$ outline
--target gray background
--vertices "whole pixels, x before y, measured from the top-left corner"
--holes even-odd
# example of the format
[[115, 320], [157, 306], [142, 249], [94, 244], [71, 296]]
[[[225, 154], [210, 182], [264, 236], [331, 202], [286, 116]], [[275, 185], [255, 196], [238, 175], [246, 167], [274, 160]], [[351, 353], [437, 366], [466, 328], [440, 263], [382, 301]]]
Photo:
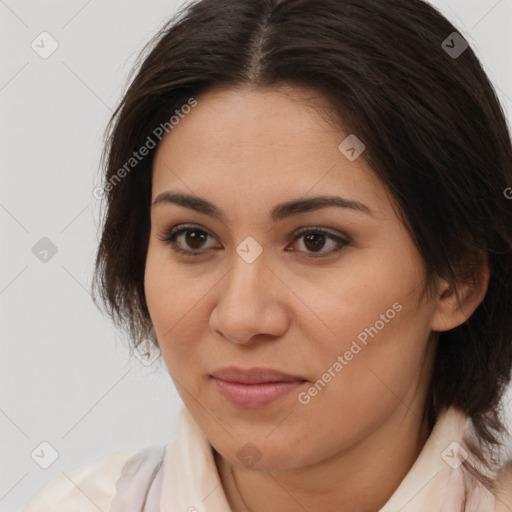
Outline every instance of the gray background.
[[[1, 435], [0, 512], [16, 510], [48, 480], [71, 468], [96, 459], [111, 451], [167, 442], [172, 438], [181, 402], [161, 361], [148, 366], [129, 354], [124, 334], [117, 332], [94, 305], [89, 294], [95, 252], [98, 241], [99, 204], [91, 192], [100, 183], [99, 162], [104, 127], [125, 86], [127, 75], [139, 50], [182, 2], [155, 0], [141, 2], [114, 0], [20, 1], [0, 0], [0, 167], [1, 171], [0, 214], [2, 245], [0, 269], [1, 359], [0, 431]], [[512, 104], [511, 29], [512, 0], [452, 0], [432, 2], [461, 30], [483, 62], [510, 119]], [[43, 470], [30, 456], [43, 440], [49, 442], [60, 454], [54, 464]], [[48, 59], [42, 59], [30, 46], [43, 30], [49, 32], [60, 46]], [[31, 250], [42, 237], [48, 237], [58, 250], [45, 264]], [[508, 416], [512, 428], [511, 401]]]

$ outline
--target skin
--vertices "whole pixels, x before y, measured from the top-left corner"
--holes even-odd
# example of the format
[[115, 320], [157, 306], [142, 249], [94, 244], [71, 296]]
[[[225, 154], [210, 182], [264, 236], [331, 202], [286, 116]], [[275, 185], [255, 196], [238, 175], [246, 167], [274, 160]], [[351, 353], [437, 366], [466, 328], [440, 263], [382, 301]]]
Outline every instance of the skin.
[[[145, 273], [145, 287], [147, 303], [164, 361], [188, 410], [212, 444], [224, 491], [234, 512], [291, 512], [307, 510], [371, 512], [383, 507], [411, 467], [431, 432], [421, 420], [439, 331], [448, 330], [464, 322], [482, 300], [486, 290], [488, 273], [479, 288], [462, 288], [462, 308], [457, 307], [452, 287], [439, 277], [434, 283], [434, 294], [425, 294], [425, 266], [407, 231], [398, 218], [389, 194], [361, 157], [351, 162], [337, 147], [349, 135], [320, 114], [325, 101], [313, 91], [286, 86], [278, 89], [213, 89], [198, 98], [198, 105], [161, 141], [154, 159], [152, 200], [165, 191], [192, 193], [210, 200], [225, 212], [225, 222], [175, 204], [158, 204], [151, 208], [151, 229]], [[310, 382], [261, 410], [236, 408], [220, 395], [209, 373], [229, 364], [241, 367], [266, 366], [300, 376]], [[358, 334], [374, 324], [397, 302], [403, 307], [308, 404], [299, 403], [298, 392], [307, 390], [348, 350]], [[284, 201], [332, 193], [364, 203], [372, 211], [371, 215], [345, 208], [328, 207], [274, 222], [268, 218], [272, 207]], [[208, 232], [203, 244], [189, 245], [184, 234], [175, 240], [178, 247], [204, 254], [188, 258], [176, 253], [161, 239], [171, 227], [186, 223]], [[340, 251], [317, 259], [307, 256], [327, 253], [338, 244], [328, 238], [317, 250], [302, 237], [294, 241], [292, 234], [302, 227], [318, 227], [350, 240]], [[262, 255], [248, 264], [235, 250], [250, 235], [263, 247]], [[249, 468], [236, 455], [250, 441], [262, 457]]]

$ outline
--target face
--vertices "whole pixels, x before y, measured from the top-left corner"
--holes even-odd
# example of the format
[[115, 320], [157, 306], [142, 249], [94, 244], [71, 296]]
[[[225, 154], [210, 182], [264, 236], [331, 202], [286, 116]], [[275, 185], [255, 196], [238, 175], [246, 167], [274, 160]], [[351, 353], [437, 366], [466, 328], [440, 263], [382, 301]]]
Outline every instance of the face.
[[[434, 346], [431, 330], [436, 311], [436, 301], [424, 295], [424, 265], [382, 184], [360, 156], [352, 161], [338, 147], [348, 135], [319, 115], [322, 99], [310, 91], [283, 86], [279, 89], [216, 89], [197, 98], [197, 105], [162, 139], [153, 164], [151, 230], [145, 273], [145, 291], [149, 311], [166, 366], [186, 406], [215, 449], [234, 465], [243, 466], [244, 452], [256, 453], [258, 469], [302, 467], [350, 449], [380, 426], [409, 409], [421, 417], [425, 392], [429, 381]], [[261, 384], [239, 384], [243, 377], [224, 374], [225, 381], [211, 375], [233, 365], [240, 369], [266, 368], [292, 376], [291, 382], [269, 372], [257, 375]], [[199, 202], [182, 204], [164, 193], [194, 195], [214, 205], [207, 208], [194, 208]], [[338, 205], [309, 202], [320, 196], [342, 198]], [[305, 203], [278, 209], [278, 205], [299, 201]]]

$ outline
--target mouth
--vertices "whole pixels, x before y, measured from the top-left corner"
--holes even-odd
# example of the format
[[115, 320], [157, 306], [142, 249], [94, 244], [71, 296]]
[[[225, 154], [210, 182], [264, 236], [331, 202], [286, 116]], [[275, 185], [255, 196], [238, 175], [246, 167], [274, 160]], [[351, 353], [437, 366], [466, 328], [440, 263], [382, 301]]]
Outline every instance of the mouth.
[[210, 375], [220, 394], [231, 404], [240, 408], [251, 408], [255, 409], [267, 407], [277, 400], [289, 394], [308, 381], [302, 377], [293, 375], [278, 370], [266, 368], [258, 368], [242, 369], [234, 367], [226, 367], [214, 372]]

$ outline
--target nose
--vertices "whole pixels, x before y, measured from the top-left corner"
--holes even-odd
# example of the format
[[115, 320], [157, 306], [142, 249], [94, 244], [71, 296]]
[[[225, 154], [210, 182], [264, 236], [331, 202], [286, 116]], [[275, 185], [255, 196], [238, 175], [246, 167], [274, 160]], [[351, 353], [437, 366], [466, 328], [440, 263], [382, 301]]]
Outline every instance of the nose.
[[218, 298], [210, 316], [210, 328], [219, 335], [232, 342], [240, 344], [249, 344], [258, 339], [282, 336], [289, 327], [289, 316], [286, 298], [290, 292], [272, 269], [270, 269], [263, 254], [250, 264], [236, 254], [234, 255], [232, 268], [218, 286]]

